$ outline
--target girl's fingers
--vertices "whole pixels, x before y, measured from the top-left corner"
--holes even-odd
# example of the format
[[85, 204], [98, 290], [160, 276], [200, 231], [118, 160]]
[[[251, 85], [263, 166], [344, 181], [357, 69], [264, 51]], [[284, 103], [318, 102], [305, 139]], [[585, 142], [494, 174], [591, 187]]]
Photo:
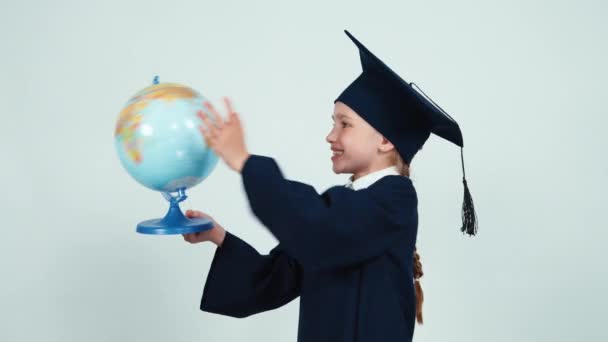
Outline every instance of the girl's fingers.
[[210, 218], [210, 216], [205, 213], [202, 212], [189, 209], [185, 212], [185, 214], [186, 216], [192, 218]]
[[206, 145], [211, 147], [212, 143], [208, 134], [204, 128], [203, 127], [199, 127], [199, 130], [203, 136], [204, 140]]
[[216, 127], [220, 130], [223, 128], [224, 124], [223, 120], [221, 116], [213, 106], [210, 102], [205, 101], [204, 104], [205, 106], [208, 110], [213, 118]]
[[206, 131], [210, 131], [214, 129], [214, 125], [212, 125], [209, 119], [206, 115], [199, 113], [198, 115], [201, 120], [202, 120], [205, 125]]
[[217, 128], [213, 125], [208, 117], [204, 115], [201, 115], [200, 118], [201, 118], [203, 122], [205, 127], [200, 126], [200, 130], [206, 140], [208, 140], [213, 137], [217, 136]]
[[232, 104], [232, 103], [229, 97], [224, 97], [223, 99], [225, 104], [226, 104], [227, 109], [229, 112], [233, 112], [234, 110]]
[[238, 115], [237, 115], [236, 111], [235, 111], [231, 101], [228, 97], [224, 97], [224, 101], [228, 114], [228, 122], [231, 123], [236, 122], [234, 121], [239, 121]]
[[240, 124], [240, 119], [237, 113], [236, 112], [232, 112], [230, 116], [230, 121], [237, 124]]
[[229, 98], [228, 97], [224, 97], [224, 99], [223, 99], [228, 113], [230, 114], [234, 112], [234, 110], [231, 102]]
[[200, 217], [201, 213], [200, 212], [189, 209], [185, 212], [185, 216], [190, 218], [195, 217]]

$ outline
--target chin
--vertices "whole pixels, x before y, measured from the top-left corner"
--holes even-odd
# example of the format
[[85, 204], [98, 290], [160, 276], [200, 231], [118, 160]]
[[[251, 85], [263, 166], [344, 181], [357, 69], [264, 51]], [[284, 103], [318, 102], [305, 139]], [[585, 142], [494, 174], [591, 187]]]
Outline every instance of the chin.
[[339, 163], [333, 163], [332, 165], [332, 169], [335, 174], [337, 174], [350, 173], [345, 166], [344, 166]]
[[335, 174], [339, 174], [341, 173], [340, 170], [339, 166], [332, 162], [332, 170]]

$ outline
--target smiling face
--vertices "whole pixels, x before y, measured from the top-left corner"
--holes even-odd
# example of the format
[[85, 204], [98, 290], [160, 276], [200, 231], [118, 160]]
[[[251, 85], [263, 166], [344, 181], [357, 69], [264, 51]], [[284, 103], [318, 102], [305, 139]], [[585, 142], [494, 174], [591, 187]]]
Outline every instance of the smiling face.
[[353, 110], [345, 104], [339, 101], [335, 103], [332, 119], [334, 121], [332, 129], [326, 138], [333, 153], [331, 158], [333, 171], [337, 174], [344, 173], [349, 173], [353, 174], [353, 180], [370, 173], [390, 166], [395, 164], [392, 158], [395, 152], [393, 144], [384, 137], [363, 119]]

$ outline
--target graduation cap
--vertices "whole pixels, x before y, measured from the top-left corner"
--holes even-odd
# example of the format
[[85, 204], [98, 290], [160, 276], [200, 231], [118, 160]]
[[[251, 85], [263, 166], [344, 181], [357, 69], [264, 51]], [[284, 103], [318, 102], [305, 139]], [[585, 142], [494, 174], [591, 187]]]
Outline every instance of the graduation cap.
[[420, 150], [430, 135], [432, 133], [461, 147], [461, 158], [463, 175], [464, 195], [462, 210], [462, 224], [461, 231], [474, 236], [477, 232], [477, 220], [472, 199], [465, 177], [463, 150], [463, 138], [458, 123], [434, 102], [419, 88], [413, 83], [406, 82], [371, 52], [345, 29], [346, 35], [354, 42], [359, 51], [363, 71], [338, 97], [334, 102], [340, 101], [347, 105], [392, 143], [404, 161], [409, 165], [418, 150]]

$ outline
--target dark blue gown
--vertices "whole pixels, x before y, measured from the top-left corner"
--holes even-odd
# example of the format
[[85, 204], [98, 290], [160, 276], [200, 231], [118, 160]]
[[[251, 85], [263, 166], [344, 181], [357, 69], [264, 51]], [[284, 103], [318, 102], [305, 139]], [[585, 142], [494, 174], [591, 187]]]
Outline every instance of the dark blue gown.
[[341, 186], [331, 187], [320, 196], [311, 185], [285, 179], [274, 159], [252, 154], [242, 168], [243, 184], [253, 213], [273, 234], [280, 243], [266, 255], [262, 255], [244, 241], [228, 232], [221, 247], [217, 248], [206, 280], [200, 307], [203, 311], [240, 318], [280, 307], [300, 296], [298, 342], [408, 342], [413, 338], [415, 318], [415, 293], [413, 281], [413, 255], [418, 225], [417, 196], [411, 180], [406, 177], [390, 175], [382, 178], [367, 188], [357, 191]]

